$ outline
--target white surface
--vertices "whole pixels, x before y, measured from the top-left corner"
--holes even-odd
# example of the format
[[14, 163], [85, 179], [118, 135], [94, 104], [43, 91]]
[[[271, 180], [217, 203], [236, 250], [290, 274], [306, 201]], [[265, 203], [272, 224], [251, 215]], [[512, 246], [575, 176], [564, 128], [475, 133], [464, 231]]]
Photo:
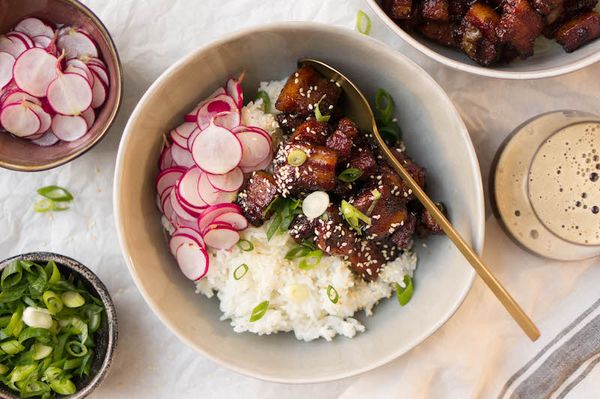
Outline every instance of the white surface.
[[[116, 124], [105, 140], [82, 158], [52, 171], [29, 174], [0, 170], [0, 218], [2, 230], [0, 248], [3, 258], [26, 251], [43, 250], [56, 251], [80, 260], [95, 270], [106, 283], [115, 300], [120, 321], [120, 339], [116, 358], [108, 378], [91, 398], [157, 398], [238, 397], [295, 398], [335, 398], [356, 382], [357, 378], [319, 385], [291, 386], [261, 382], [232, 373], [199, 356], [175, 339], [149, 310], [135, 287], [119, 251], [112, 215], [111, 193], [112, 175], [119, 138], [129, 113], [148, 86], [169, 65], [198, 46], [240, 28], [268, 22], [287, 20], [318, 20], [353, 28], [356, 11], [361, 7], [374, 19], [372, 36], [386, 41], [424, 66], [448, 92], [465, 119], [479, 154], [486, 188], [488, 170], [495, 150], [507, 134], [523, 121], [541, 112], [564, 108], [575, 108], [600, 114], [597, 94], [600, 90], [599, 64], [563, 77], [527, 82], [494, 80], [473, 76], [437, 65], [397, 39], [372, 13], [363, 1], [327, 0], [282, 1], [278, 0], [177, 0], [87, 0], [88, 4], [106, 24], [114, 37], [124, 66], [125, 92], [124, 104]], [[71, 210], [51, 216], [34, 214], [35, 189], [48, 184], [60, 184], [72, 190], [77, 198]], [[552, 279], [552, 287], [563, 296], [574, 288], [573, 281], [584, 269], [562, 266], [546, 269], [538, 262], [536, 279]], [[394, 362], [384, 370], [375, 370], [361, 378], [375, 380], [382, 375], [383, 386], [390, 382], [389, 396], [394, 397], [393, 380], [405, 375], [409, 356]], [[446, 329], [442, 330], [409, 355], [428, 357], [443, 349]], [[549, 304], [534, 301], [527, 306], [536, 318], [548, 315], [558, 298]], [[432, 379], [453, 378], [465, 370], [449, 367], [445, 369], [430, 369]], [[491, 304], [488, 309], [498, 321], [513, 326], [499, 306]], [[419, 395], [434, 398], [445, 398], [447, 393], [426, 389], [427, 381]], [[505, 277], [520, 270], [521, 264], [514, 263], [504, 265]], [[469, 374], [481, 378], [471, 380], [481, 384], [484, 374], [474, 367]], [[457, 316], [467, 323], [470, 319], [471, 312], [461, 310]], [[348, 391], [347, 397], [357, 397], [361, 387]], [[542, 284], [534, 283], [531, 291], [546, 289]], [[499, 262], [502, 252], [488, 255]], [[508, 288], [519, 286], [506, 278]], [[519, 300], [525, 292], [515, 290], [515, 295]], [[467, 341], [456, 341], [457, 345], [469, 346]], [[464, 396], [476, 395], [471, 387]], [[522, 345], [525, 341], [521, 335], [515, 337]], [[485, 365], [493, 372], [494, 362]]]

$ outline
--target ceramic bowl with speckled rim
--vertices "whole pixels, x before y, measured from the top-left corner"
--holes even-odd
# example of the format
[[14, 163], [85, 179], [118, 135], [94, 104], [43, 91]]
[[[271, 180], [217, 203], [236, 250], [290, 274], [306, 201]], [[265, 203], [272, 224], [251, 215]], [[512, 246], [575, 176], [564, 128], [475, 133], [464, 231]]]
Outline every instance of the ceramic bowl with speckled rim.
[[[74, 259], [58, 254], [47, 252], [33, 252], [8, 258], [0, 262], [0, 271], [16, 260], [27, 260], [38, 263], [45, 263], [49, 261], [54, 261], [63, 275], [67, 272], [75, 275], [89, 292], [101, 300], [105, 309], [105, 316], [102, 320], [99, 330], [93, 335], [96, 344], [95, 355], [89, 376], [82, 379], [78, 378], [74, 380], [77, 390], [75, 394], [61, 397], [67, 399], [81, 399], [86, 397], [100, 385], [106, 376], [112, 363], [118, 336], [118, 328], [116, 311], [113, 302], [105, 285], [90, 269]], [[20, 399], [19, 394], [0, 384], [0, 397], [6, 399]]]
[[122, 94], [122, 75], [120, 62], [116, 47], [108, 31], [101, 21], [93, 12], [76, 0], [0, 0], [0, 34], [9, 30], [25, 17], [36, 17], [56, 23], [82, 27], [91, 35], [97, 44], [102, 58], [107, 66], [111, 86], [105, 103], [97, 114], [96, 120], [88, 133], [78, 140], [71, 142], [61, 142], [49, 147], [41, 147], [30, 142], [5, 133], [0, 134], [0, 167], [21, 171], [31, 172], [49, 169], [62, 165], [80, 156], [89, 150], [105, 136], [113, 122], [120, 106]]

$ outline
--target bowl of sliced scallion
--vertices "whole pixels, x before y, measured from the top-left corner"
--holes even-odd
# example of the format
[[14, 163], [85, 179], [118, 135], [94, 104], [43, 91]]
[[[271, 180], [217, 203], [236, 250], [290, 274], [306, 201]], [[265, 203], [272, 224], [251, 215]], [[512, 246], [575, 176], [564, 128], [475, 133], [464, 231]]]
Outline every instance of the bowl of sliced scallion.
[[103, 380], [111, 363], [117, 339], [117, 325], [115, 309], [106, 287], [94, 273], [82, 264], [65, 256], [44, 252], [37, 252], [12, 257], [0, 263], [0, 398], [83, 398], [90, 394]]

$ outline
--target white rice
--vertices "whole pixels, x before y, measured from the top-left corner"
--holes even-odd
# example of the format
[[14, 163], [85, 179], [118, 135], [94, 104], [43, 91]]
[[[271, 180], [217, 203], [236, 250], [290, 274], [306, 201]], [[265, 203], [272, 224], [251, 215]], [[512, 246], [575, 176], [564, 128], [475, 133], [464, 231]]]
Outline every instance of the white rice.
[[[220, 302], [220, 309], [223, 313], [221, 320], [230, 319], [235, 332], [251, 332], [259, 335], [293, 331], [298, 340], [310, 341], [322, 337], [329, 341], [338, 334], [351, 338], [358, 332], [364, 332], [366, 327], [352, 316], [361, 309], [369, 316], [377, 302], [392, 295], [395, 283], [402, 285], [404, 276], [413, 274], [418, 258], [408, 251], [384, 267], [377, 281], [368, 283], [353, 274], [342, 259], [325, 255], [319, 264], [311, 270], [300, 270], [297, 260], [284, 260], [286, 253], [296, 245], [289, 234], [282, 234], [266, 240], [266, 225], [260, 228], [249, 228], [242, 233], [242, 237], [254, 245], [253, 251], [245, 252], [236, 247], [229, 251], [210, 251], [210, 268], [206, 277], [196, 283], [196, 292], [211, 298], [216, 294]], [[261, 127], [272, 135], [279, 130], [274, 115], [262, 112], [262, 101], [250, 102], [242, 111], [242, 124]], [[269, 94], [273, 105], [286, 81], [262, 82], [259, 88]], [[264, 301], [269, 301], [268, 310], [262, 318], [254, 322], [249, 321], [253, 308]], [[248, 272], [238, 281], [233, 276], [233, 271], [243, 264], [248, 265]], [[339, 300], [336, 305], [328, 298], [327, 289], [329, 285], [333, 286], [339, 295]]]

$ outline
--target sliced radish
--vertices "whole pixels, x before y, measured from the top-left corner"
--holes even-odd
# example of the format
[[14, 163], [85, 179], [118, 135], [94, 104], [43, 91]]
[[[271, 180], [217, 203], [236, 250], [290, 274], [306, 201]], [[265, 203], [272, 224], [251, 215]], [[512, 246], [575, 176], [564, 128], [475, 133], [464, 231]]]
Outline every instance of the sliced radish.
[[30, 36], [24, 33], [15, 31], [13, 31], [6, 34], [7, 37], [14, 41], [19, 41], [28, 49], [34, 48], [35, 46], [34, 42]]
[[159, 167], [161, 171], [162, 171], [173, 166], [174, 166], [174, 164], [171, 151], [171, 147], [164, 146], [163, 151], [162, 150], [159, 160]]
[[50, 85], [58, 76], [58, 72], [57, 67], [58, 59], [44, 50], [39, 48], [33, 48], [24, 52], [16, 61], [14, 65], [13, 72], [15, 81], [19, 88], [28, 93], [37, 97], [44, 97]]
[[32, 143], [44, 147], [51, 146], [57, 143], [60, 139], [51, 131], [47, 131], [47, 132], [43, 134], [40, 138], [32, 140]]
[[88, 108], [88, 109], [82, 112], [81, 115], [85, 120], [88, 127], [88, 131], [92, 127], [95, 121], [96, 117], [95, 111], [91, 108]]
[[210, 225], [205, 228], [202, 232], [203, 235], [209, 231], [211, 230], [223, 228], [233, 229], [236, 230], [232, 225], [226, 222], [219, 222], [213, 221]]
[[206, 173], [200, 177], [198, 187], [198, 191], [201, 198], [209, 205], [213, 205], [223, 203], [229, 203], [234, 201], [236, 197], [236, 192], [229, 192], [223, 191], [216, 189], [211, 185], [209, 181]]
[[188, 227], [181, 227], [177, 229], [177, 231], [173, 233], [175, 234], [185, 234], [190, 236], [194, 239], [203, 247], [205, 247], [205, 244], [201, 234], [196, 230], [197, 226], [196, 228]]
[[190, 151], [186, 148], [181, 147], [176, 144], [174, 144], [171, 149], [173, 161], [176, 165], [188, 168], [195, 166], [194, 160]]
[[225, 174], [220, 175], [208, 174], [207, 177], [210, 183], [215, 189], [228, 192], [233, 192], [238, 190], [242, 185], [244, 181], [244, 176], [242, 171], [238, 166], [231, 171]]
[[267, 158], [257, 165], [256, 166], [248, 167], [240, 167], [244, 173], [250, 173], [256, 171], [262, 170], [266, 170], [271, 164], [272, 160], [272, 156], [268, 156]]
[[90, 71], [96, 75], [102, 82], [107, 88], [109, 85], [109, 78], [108, 74], [105, 69], [93, 64], [90, 64], [89, 67]]
[[0, 52], [0, 90], [4, 89], [13, 78], [13, 67], [15, 62], [15, 58], [11, 54], [4, 52]]
[[241, 84], [239, 80], [233, 79], [229, 79], [226, 85], [226, 90], [228, 95], [232, 97], [236, 103], [238, 109], [241, 109], [243, 106], [243, 92]]
[[188, 148], [188, 140], [191, 135], [195, 132], [199, 132], [201, 130], [197, 126], [197, 124], [192, 122], [186, 122], [171, 131], [171, 137], [180, 147], [184, 148]]
[[229, 95], [221, 94], [203, 103], [197, 113], [197, 123], [201, 130], [208, 128], [215, 117], [219, 114], [230, 112], [235, 112], [239, 113], [236, 103]]
[[181, 178], [177, 186], [181, 199], [193, 207], [200, 208], [205, 208], [208, 204], [200, 197], [198, 188], [199, 186], [199, 181], [203, 173], [201, 169], [197, 167], [191, 167]]
[[67, 70], [70, 67], [75, 67], [80, 69], [84, 71], [86, 79], [91, 83], [93, 83], [94, 79], [94, 75], [86, 63], [79, 59], [71, 59], [66, 61]]
[[22, 91], [15, 91], [7, 96], [4, 100], [4, 104], [9, 104], [18, 102], [25, 101], [36, 104], [41, 105], [41, 103], [37, 97], [32, 96], [29, 94]]
[[214, 219], [213, 223], [226, 223], [228, 224], [238, 231], [246, 229], [248, 226], [248, 222], [246, 218], [242, 214], [235, 212], [229, 212], [218, 216]]
[[204, 235], [204, 240], [207, 246], [217, 249], [229, 249], [235, 245], [239, 241], [240, 237], [238, 232], [235, 229], [226, 227], [219, 227], [217, 228], [209, 229]]
[[37, 115], [31, 108], [29, 103], [24, 101], [24, 102], [16, 104], [11, 104], [4, 107], [0, 115], [0, 124], [9, 132], [19, 137], [24, 137], [33, 135], [37, 133], [41, 125], [40, 119]]
[[241, 113], [237, 110], [233, 110], [235, 111], [225, 112], [215, 115], [213, 121], [215, 125], [226, 128], [230, 130], [235, 128], [239, 126], [241, 122]]
[[254, 131], [247, 130], [235, 134], [242, 144], [243, 152], [242, 158], [239, 164], [243, 167], [250, 167], [258, 165], [267, 158], [271, 156], [272, 152], [271, 143], [261, 134]]
[[157, 191], [161, 196], [168, 189], [174, 187], [179, 180], [184, 174], [187, 170], [185, 168], [177, 167], [171, 167], [166, 169], [159, 173], [157, 177], [156, 183]]
[[231, 213], [242, 213], [241, 208], [237, 204], [225, 203], [220, 203], [222, 204], [212, 205], [205, 209], [198, 219], [198, 230], [203, 231], [218, 217], [224, 214]]
[[28, 49], [25, 43], [21, 40], [15, 37], [11, 37], [8, 35], [0, 35], [0, 52], [6, 52], [10, 54], [15, 58], [17, 58]]
[[187, 278], [195, 281], [200, 279], [205, 276], [209, 268], [209, 260], [208, 253], [206, 250], [196, 243], [187, 243], [182, 245], [178, 248], [175, 256], [180, 269]]
[[87, 80], [78, 74], [66, 73], [61, 75], [50, 84], [47, 93], [48, 101], [52, 108], [57, 112], [64, 115], [78, 115], [92, 105], [92, 90]]
[[242, 145], [236, 136], [231, 131], [215, 125], [211, 122], [210, 126], [197, 136], [192, 144], [191, 152], [194, 160], [204, 171], [214, 174], [224, 174], [234, 169], [239, 163], [242, 158]]
[[42, 36], [46, 37], [51, 39], [54, 35], [54, 30], [44, 22], [37, 18], [29, 17], [31, 18], [26, 18], [19, 22], [14, 29], [14, 31], [21, 32], [26, 34], [31, 37]]
[[44, 36], [36, 36], [32, 38], [34, 43], [35, 47], [44, 49], [48, 49], [52, 44], [53, 42], [52, 38], [51, 38]]
[[85, 33], [81, 30], [70, 27], [66, 29], [61, 29], [57, 42], [58, 49], [65, 52], [67, 58], [76, 58], [84, 56], [94, 57], [98, 57], [98, 51], [94, 42], [89, 35]]
[[79, 116], [68, 116], [57, 114], [52, 119], [52, 123], [51, 128], [55, 135], [62, 140], [69, 142], [77, 140], [84, 136], [88, 131], [87, 123], [83, 117]]
[[108, 91], [107, 87], [105, 86], [103, 82], [99, 79], [94, 78], [92, 89], [92, 98], [91, 107], [96, 109], [102, 106], [105, 102], [107, 97]]
[[[200, 242], [195, 238], [196, 237], [186, 233], [183, 233], [179, 227], [174, 233], [169, 241], [169, 245], [172, 255], [176, 255], [177, 250], [181, 245], [186, 243], [191, 242], [195, 243], [204, 248], [203, 242], [204, 241]], [[187, 228], [183, 228], [190, 231], [193, 229]]]
[[37, 133], [42, 134], [49, 130], [51, 126], [52, 122], [52, 116], [43, 109], [42, 106], [35, 104], [31, 104], [30, 107], [36, 114], [40, 120], [40, 127]]
[[177, 195], [177, 189], [172, 189], [170, 196], [170, 202], [177, 216], [185, 220], [192, 221], [196, 221], [196, 215], [190, 213], [187, 209], [182, 206], [182, 204]]

